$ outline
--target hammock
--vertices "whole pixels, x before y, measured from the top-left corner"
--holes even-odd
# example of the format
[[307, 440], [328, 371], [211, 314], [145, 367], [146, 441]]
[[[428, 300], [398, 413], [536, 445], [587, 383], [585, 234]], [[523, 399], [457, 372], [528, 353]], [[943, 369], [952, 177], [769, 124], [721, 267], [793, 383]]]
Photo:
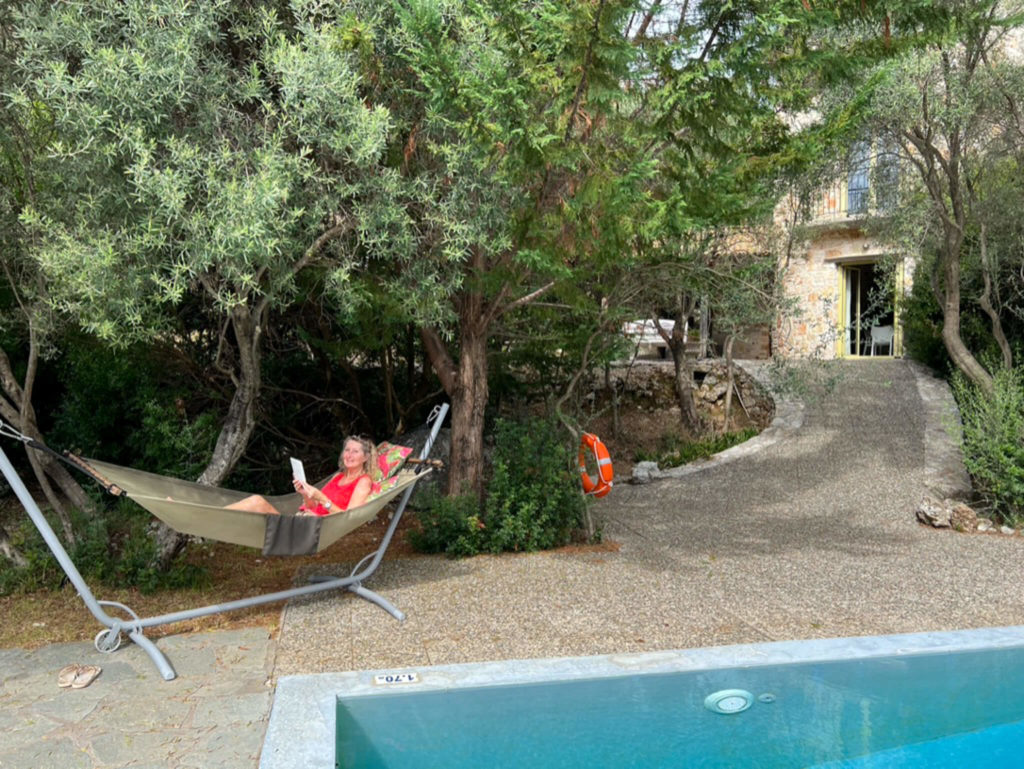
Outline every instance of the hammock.
[[[260, 549], [263, 555], [304, 555], [318, 553], [358, 527], [374, 519], [382, 508], [421, 477], [413, 471], [398, 472], [398, 467], [390, 468], [389, 477], [375, 481], [376, 489], [363, 505], [343, 511], [336, 511], [326, 516], [295, 515], [302, 501], [300, 494], [294, 493], [265, 498], [281, 515], [274, 515], [223, 508], [246, 497], [250, 493], [198, 484], [91, 459], [83, 459], [83, 464], [97, 477], [110, 481], [127, 496], [177, 532]], [[399, 465], [412, 450], [404, 448]]]
[[[209, 487], [102, 462], [60, 455], [0, 421], [0, 434], [22, 441], [27, 447], [49, 452], [90, 475], [114, 494], [128, 496], [179, 532], [261, 548], [268, 554], [316, 553], [372, 518], [399, 493], [403, 493], [378, 548], [357, 563], [348, 577], [313, 577], [306, 586], [142, 619], [125, 604], [97, 600], [4, 452], [0, 448], [0, 469], [60, 565], [94, 617], [106, 627], [95, 637], [94, 645], [101, 653], [111, 653], [120, 647], [123, 632], [149, 655], [165, 681], [177, 677], [168, 659], [142, 631], [147, 628], [315, 593], [344, 588], [381, 607], [401, 622], [406, 616], [381, 596], [361, 584], [376, 571], [388, 547], [417, 480], [436, 463], [427, 459], [449, 407], [443, 403], [428, 416], [429, 436], [413, 471], [399, 469], [410, 451], [394, 446], [381, 454], [383, 462], [370, 499], [361, 506], [321, 517], [293, 515], [301, 500], [297, 493], [267, 498], [282, 515], [269, 515], [222, 508], [249, 495], [244, 492]], [[129, 616], [120, 618], [108, 614], [104, 607], [114, 607]]]

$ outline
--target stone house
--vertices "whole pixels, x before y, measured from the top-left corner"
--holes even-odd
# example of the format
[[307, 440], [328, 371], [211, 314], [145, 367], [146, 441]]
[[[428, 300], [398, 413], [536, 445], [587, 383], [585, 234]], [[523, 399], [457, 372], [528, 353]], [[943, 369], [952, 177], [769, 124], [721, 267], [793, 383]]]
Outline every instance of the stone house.
[[899, 316], [900, 299], [909, 290], [913, 267], [913, 255], [892, 253], [865, 232], [864, 221], [868, 212], [877, 213], [894, 204], [899, 180], [898, 156], [864, 142], [854, 147], [848, 174], [813, 196], [803, 214], [801, 245], [783, 259], [780, 272], [783, 288], [790, 305], [784, 315], [777, 320], [772, 336], [773, 350], [784, 357], [821, 359], [901, 356], [903, 336]]

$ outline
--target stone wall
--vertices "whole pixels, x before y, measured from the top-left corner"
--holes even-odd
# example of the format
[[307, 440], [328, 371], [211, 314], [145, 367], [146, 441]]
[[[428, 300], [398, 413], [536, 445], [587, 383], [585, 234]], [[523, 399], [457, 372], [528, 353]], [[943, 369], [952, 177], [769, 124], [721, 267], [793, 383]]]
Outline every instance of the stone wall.
[[[839, 316], [841, 305], [841, 265], [877, 260], [884, 252], [881, 246], [855, 227], [843, 226], [817, 230], [807, 245], [806, 251], [792, 256], [781, 272], [783, 289], [792, 306], [786, 314], [777, 321], [774, 331], [773, 347], [783, 357], [832, 359], [841, 354], [839, 342], [844, 320]], [[904, 271], [903, 290], [908, 289], [911, 272], [909, 262]]]
[[[624, 408], [635, 406], [648, 409], [653, 413], [662, 414], [667, 424], [679, 419], [674, 390], [674, 370], [671, 362], [657, 363], [651, 361], [628, 367], [618, 367], [611, 370], [610, 377], [619, 389]], [[693, 389], [698, 410], [714, 429], [719, 429], [724, 421], [725, 400], [728, 381], [728, 374], [724, 360], [716, 358], [695, 360]], [[733, 366], [735, 388], [731, 407], [732, 421], [744, 426], [751, 425], [762, 429], [770, 423], [774, 415], [774, 401], [756, 381], [738, 366]], [[592, 384], [594, 397], [603, 389], [603, 381], [595, 380]]]

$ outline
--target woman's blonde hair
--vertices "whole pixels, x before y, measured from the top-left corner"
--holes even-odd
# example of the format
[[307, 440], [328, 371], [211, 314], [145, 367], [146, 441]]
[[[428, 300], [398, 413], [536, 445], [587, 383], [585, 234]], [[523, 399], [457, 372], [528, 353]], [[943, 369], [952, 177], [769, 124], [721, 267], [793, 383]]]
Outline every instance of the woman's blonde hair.
[[377, 454], [375, 445], [369, 439], [362, 436], [350, 435], [344, 439], [341, 453], [338, 458], [338, 466], [341, 471], [345, 469], [343, 460], [344, 452], [344, 447], [350, 442], [354, 442], [360, 445], [366, 457], [363, 464], [363, 473], [372, 476], [373, 470], [377, 463]]

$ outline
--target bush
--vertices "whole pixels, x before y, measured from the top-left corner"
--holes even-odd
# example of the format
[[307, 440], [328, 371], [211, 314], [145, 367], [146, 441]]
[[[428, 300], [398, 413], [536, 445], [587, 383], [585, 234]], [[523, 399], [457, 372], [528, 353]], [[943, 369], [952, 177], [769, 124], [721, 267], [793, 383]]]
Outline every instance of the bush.
[[696, 441], [686, 441], [677, 436], [668, 436], [662, 439], [660, 448], [655, 452], [638, 451], [635, 456], [636, 461], [655, 461], [661, 469], [679, 466], [703, 458], [707, 458], [750, 439], [758, 434], [758, 429], [751, 427], [738, 432], [733, 432]]
[[420, 527], [409, 531], [409, 539], [415, 549], [428, 553], [444, 553], [450, 557], [462, 557], [476, 554], [484, 550], [484, 538], [479, 504], [474, 495], [461, 495], [450, 497], [436, 496], [426, 503], [426, 509], [418, 514]]
[[953, 379], [953, 389], [960, 408], [963, 427], [963, 450], [965, 466], [972, 477], [976, 491], [990, 508], [995, 516], [1014, 526], [1024, 523], [1024, 367], [1013, 370], [999, 370], [994, 376], [994, 392], [990, 397], [957, 372]]
[[48, 437], [53, 445], [82, 451], [87, 455], [157, 473], [192, 479], [200, 473], [213, 449], [219, 430], [219, 413], [215, 410], [185, 409], [187, 390], [164, 382], [164, 366], [142, 345], [120, 353], [86, 340], [72, 348], [63, 363], [62, 380], [64, 392]]
[[[86, 581], [116, 588], [137, 587], [145, 594], [161, 589], [201, 587], [210, 583], [206, 571], [179, 558], [163, 573], [154, 567], [156, 543], [147, 533], [152, 517], [132, 502], [120, 499], [111, 509], [90, 518], [75, 513], [73, 521], [78, 540], [74, 546], [68, 549], [70, 558]], [[10, 563], [0, 562], [0, 595], [44, 589], [58, 589], [67, 577], [32, 522], [26, 517], [11, 534], [15, 544], [28, 559], [28, 567], [19, 568]]]
[[471, 555], [481, 552], [532, 551], [560, 546], [568, 542], [573, 531], [580, 527], [587, 502], [581, 493], [573, 452], [556, 424], [552, 420], [532, 419], [521, 423], [499, 419], [495, 429], [496, 444], [490, 481], [482, 508], [472, 495], [437, 499], [419, 514], [420, 530], [409, 533], [414, 548], [426, 552], [443, 552], [453, 557]]
[[568, 542], [573, 530], [581, 526], [586, 503], [580, 488], [576, 458], [564, 435], [552, 419], [532, 419], [521, 423], [505, 420], [498, 420], [495, 430], [495, 448], [492, 477], [488, 488], [484, 519], [487, 547], [491, 552], [512, 551], [531, 551], [561, 546]]

